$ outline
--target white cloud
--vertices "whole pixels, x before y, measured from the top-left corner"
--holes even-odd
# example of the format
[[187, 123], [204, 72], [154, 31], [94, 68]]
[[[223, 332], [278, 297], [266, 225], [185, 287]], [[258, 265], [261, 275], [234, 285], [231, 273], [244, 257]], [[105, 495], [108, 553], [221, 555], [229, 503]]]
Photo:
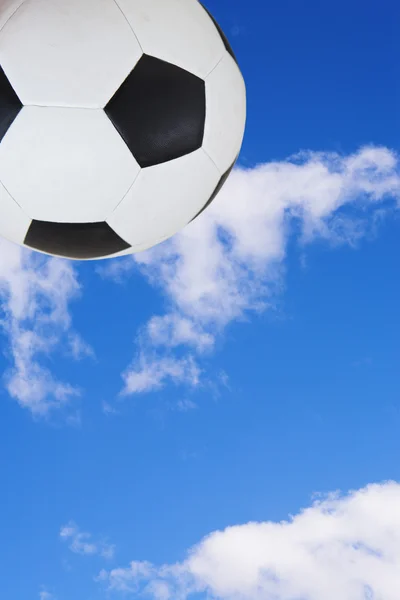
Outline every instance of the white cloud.
[[104, 558], [109, 559], [113, 558], [115, 551], [115, 546], [106, 542], [103, 540], [94, 541], [91, 533], [81, 531], [79, 527], [72, 521], [60, 529], [60, 536], [61, 540], [69, 543], [69, 549], [76, 554], [85, 555], [98, 555]]
[[146, 333], [151, 342], [153, 347], [162, 346], [172, 348], [182, 345], [194, 346], [199, 351], [207, 350], [211, 349], [214, 343], [214, 339], [212, 335], [202, 330], [199, 324], [183, 316], [176, 314], [168, 314], [163, 317], [157, 316], [152, 317], [149, 321], [146, 328]]
[[49, 592], [44, 589], [39, 592], [39, 600], [55, 600], [55, 597]]
[[77, 332], [73, 331], [69, 333], [67, 340], [67, 347], [68, 351], [75, 360], [81, 360], [85, 358], [95, 358], [95, 354], [93, 348], [86, 342], [82, 338]]
[[103, 401], [102, 404], [102, 412], [107, 416], [111, 415], [115, 415], [119, 414], [118, 410], [110, 403], [105, 401]]
[[167, 314], [151, 318], [138, 339], [139, 356], [124, 374], [125, 394], [159, 389], [167, 380], [199, 382], [183, 375], [182, 363], [176, 352], [179, 346], [188, 347], [198, 355], [212, 348], [216, 337], [232, 320], [244, 318], [249, 311], [263, 311], [275, 304], [277, 294], [282, 290], [286, 247], [291, 233], [300, 230], [299, 241], [302, 246], [320, 237], [334, 244], [354, 244], [377, 224], [388, 209], [387, 204], [400, 199], [399, 157], [387, 148], [366, 147], [349, 156], [327, 153], [304, 152], [286, 161], [261, 164], [252, 169], [236, 168], [214, 203], [196, 220], [177, 235], [149, 251], [113, 264], [111, 270], [107, 267], [100, 272], [120, 280], [135, 265], [145, 274], [151, 284], [161, 289], [168, 302]]
[[124, 384], [125, 384], [121, 395], [125, 395], [159, 389], [164, 385], [165, 381], [169, 379], [175, 382], [184, 383], [191, 386], [195, 386], [199, 384], [200, 370], [192, 356], [186, 358], [158, 357], [148, 351], [141, 353], [138, 360], [123, 374]]
[[9, 342], [5, 353], [14, 365], [6, 372], [6, 388], [11, 396], [36, 416], [46, 415], [50, 410], [67, 404], [72, 397], [79, 395], [79, 390], [68, 383], [58, 380], [44, 364], [45, 360], [55, 352], [60, 349], [66, 335], [70, 335], [72, 340], [79, 339], [72, 329], [69, 303], [79, 295], [80, 287], [74, 270], [69, 262], [44, 256], [21, 248], [0, 239], [0, 282], [1, 316], [0, 324]]
[[212, 533], [189, 551], [186, 559], [181, 563], [157, 567], [147, 562], [134, 561], [127, 567], [102, 572], [100, 578], [111, 590], [133, 593], [144, 592], [144, 596], [156, 600], [185, 600], [200, 592], [219, 600], [398, 600], [400, 587], [400, 484], [393, 482], [371, 485], [343, 496], [336, 493], [314, 502], [312, 506], [283, 522], [255, 522], [232, 527]]
[[186, 412], [197, 409], [198, 408], [196, 404], [196, 403], [191, 400], [187, 399], [182, 399], [184, 400], [178, 400], [175, 407], [174, 408], [180, 412]]

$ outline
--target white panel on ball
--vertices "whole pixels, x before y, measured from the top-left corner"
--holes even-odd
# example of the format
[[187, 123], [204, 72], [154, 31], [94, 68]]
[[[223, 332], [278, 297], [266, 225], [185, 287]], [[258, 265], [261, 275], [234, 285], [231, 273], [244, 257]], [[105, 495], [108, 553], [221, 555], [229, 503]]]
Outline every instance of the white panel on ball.
[[23, 4], [24, 0], [1, 0], [0, 5], [0, 31], [4, 27], [7, 22], [19, 8]]
[[47, 108], [28, 106], [23, 108], [0, 144], [0, 179], [12, 195], [30, 217], [38, 220], [75, 223], [104, 221], [128, 190], [139, 173], [140, 169], [125, 143], [119, 135], [102, 109], [94, 110], [63, 108]]
[[97, 108], [104, 107], [132, 70], [142, 54], [140, 47], [129, 25], [114, 0], [27, 0], [13, 15], [0, 33], [0, 62], [23, 104], [52, 106]]
[[24, 240], [32, 220], [26, 215], [20, 207], [14, 200], [4, 186], [0, 183], [0, 236], [14, 243], [22, 244]]
[[213, 193], [220, 179], [220, 174], [211, 159], [201, 149], [197, 151], [175, 160], [151, 167], [142, 170], [129, 192], [107, 221], [116, 233], [138, 250], [148, 247], [157, 242], [172, 235], [191, 221], [204, 206]]
[[223, 174], [229, 169], [239, 153], [243, 139], [246, 119], [246, 93], [244, 80], [237, 65], [230, 55], [226, 53], [223, 59], [207, 78], [206, 83], [207, 112], [203, 147]]
[[127, 18], [142, 48], [144, 53], [174, 64], [204, 79], [216, 65], [223, 55], [225, 49], [221, 38], [211, 19], [197, 0], [116, 0]]

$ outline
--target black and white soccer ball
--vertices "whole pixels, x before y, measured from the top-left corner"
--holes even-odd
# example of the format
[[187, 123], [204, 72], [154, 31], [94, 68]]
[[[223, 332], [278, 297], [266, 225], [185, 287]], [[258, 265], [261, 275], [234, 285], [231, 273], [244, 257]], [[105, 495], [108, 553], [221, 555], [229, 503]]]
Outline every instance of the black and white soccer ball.
[[96, 259], [132, 253], [146, 249], [170, 237], [198, 216], [216, 196], [229, 174], [239, 153], [244, 133], [246, 108], [245, 84], [231, 47], [215, 20], [198, 0], [0, 0], [0, 235], [12, 241], [49, 254], [77, 259]]

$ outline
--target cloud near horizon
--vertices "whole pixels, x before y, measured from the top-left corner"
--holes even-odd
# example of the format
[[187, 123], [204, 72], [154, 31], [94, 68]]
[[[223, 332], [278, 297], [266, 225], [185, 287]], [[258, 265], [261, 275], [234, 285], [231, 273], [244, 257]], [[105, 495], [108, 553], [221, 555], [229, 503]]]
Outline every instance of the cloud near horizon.
[[115, 261], [97, 270], [104, 276], [119, 281], [135, 268], [140, 270], [152, 285], [163, 293], [166, 305], [166, 314], [155, 315], [143, 326], [138, 336], [136, 353], [131, 363], [123, 373], [124, 384], [122, 394], [126, 396], [160, 389], [167, 381], [197, 387], [201, 382], [201, 357], [212, 351], [217, 337], [232, 321], [244, 318], [250, 312], [259, 313], [273, 306], [284, 286], [284, 262], [289, 237], [295, 234], [301, 248], [318, 239], [333, 245], [346, 244], [353, 246], [368, 233], [372, 233], [385, 215], [399, 206], [400, 194], [400, 163], [397, 153], [382, 147], [363, 147], [353, 154], [344, 157], [334, 153], [304, 152], [285, 161], [265, 163], [251, 168], [236, 167], [216, 200], [200, 217], [171, 239], [146, 252]]
[[102, 571], [97, 579], [110, 591], [123, 593], [125, 598], [133, 598], [140, 594], [151, 600], [185, 600], [203, 594], [208, 598], [218, 600], [398, 600], [400, 583], [400, 483], [386, 482], [381, 484], [372, 484], [344, 495], [334, 493], [316, 500], [312, 505], [286, 521], [276, 522], [269, 521], [247, 523], [211, 533], [187, 552], [187, 557], [183, 562], [157, 566], [145, 561], [133, 561], [126, 567]]

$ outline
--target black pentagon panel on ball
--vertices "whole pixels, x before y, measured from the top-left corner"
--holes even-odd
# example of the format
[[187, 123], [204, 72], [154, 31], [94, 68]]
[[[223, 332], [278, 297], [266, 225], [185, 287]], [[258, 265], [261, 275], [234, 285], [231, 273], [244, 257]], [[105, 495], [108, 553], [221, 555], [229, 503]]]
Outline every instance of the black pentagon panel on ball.
[[215, 199], [219, 193], [226, 182], [230, 174], [233, 169], [236, 162], [236, 158], [235, 161], [232, 165], [227, 171], [221, 178], [218, 183], [215, 189], [210, 198], [204, 206], [199, 212], [190, 222], [192, 222], [200, 216], [211, 204]]
[[5, 73], [2, 67], [0, 65], [0, 143], [20, 111], [22, 109], [23, 105], [12, 86]]
[[175, 65], [144, 54], [139, 62], [106, 106], [104, 110], [142, 168], [153, 166], [181, 157], [201, 148], [203, 142], [206, 110], [205, 81]]
[[226, 50], [229, 53], [236, 63], [238, 63], [236, 56], [225, 34], [220, 26], [216, 20], [207, 8], [201, 3], [200, 3], [209, 16], [213, 22], [218, 31], [223, 42]]
[[109, 256], [132, 247], [116, 234], [114, 230], [105, 222], [91, 223], [58, 223], [33, 220], [23, 243], [34, 249], [63, 257], [75, 259], [94, 259]]

